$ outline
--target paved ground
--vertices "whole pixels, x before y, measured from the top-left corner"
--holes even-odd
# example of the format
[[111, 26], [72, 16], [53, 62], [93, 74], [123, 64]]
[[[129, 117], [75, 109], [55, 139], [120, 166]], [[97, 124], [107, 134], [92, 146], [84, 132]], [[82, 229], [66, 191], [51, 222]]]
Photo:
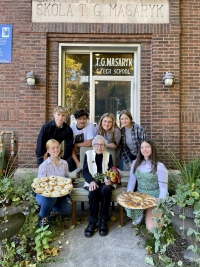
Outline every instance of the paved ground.
[[[57, 267], [104, 267], [150, 267], [144, 262], [145, 256], [144, 241], [137, 236], [134, 236], [134, 230], [131, 226], [131, 222], [124, 213], [125, 218], [126, 218], [124, 227], [120, 228], [118, 218], [115, 222], [109, 221], [109, 234], [104, 237], [99, 236], [98, 230], [92, 238], [86, 238], [84, 235], [84, 230], [87, 226], [88, 206], [85, 207], [85, 211], [81, 211], [80, 206], [77, 205], [77, 218], [81, 223], [73, 229], [66, 229], [64, 232], [66, 237], [58, 239], [62, 242], [62, 248], [59, 255], [63, 260], [58, 262], [46, 265], [46, 266]], [[117, 206], [114, 211], [111, 211], [114, 217], [118, 216]], [[65, 244], [69, 242], [69, 244]]]

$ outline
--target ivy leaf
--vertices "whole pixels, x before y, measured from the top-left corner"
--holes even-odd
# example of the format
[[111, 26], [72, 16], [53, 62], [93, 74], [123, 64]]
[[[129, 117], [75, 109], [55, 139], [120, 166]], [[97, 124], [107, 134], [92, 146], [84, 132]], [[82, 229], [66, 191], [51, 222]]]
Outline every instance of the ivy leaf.
[[145, 260], [146, 263], [152, 266], [155, 266], [153, 260], [153, 258], [151, 257], [146, 257]]
[[191, 205], [192, 206], [194, 202], [194, 199], [190, 197], [191, 198], [187, 199], [185, 203], [188, 205]]
[[192, 235], [195, 231], [191, 228], [189, 228], [187, 232], [188, 237], [189, 236]]
[[196, 202], [194, 205], [194, 209], [199, 211], [200, 209], [200, 201]]

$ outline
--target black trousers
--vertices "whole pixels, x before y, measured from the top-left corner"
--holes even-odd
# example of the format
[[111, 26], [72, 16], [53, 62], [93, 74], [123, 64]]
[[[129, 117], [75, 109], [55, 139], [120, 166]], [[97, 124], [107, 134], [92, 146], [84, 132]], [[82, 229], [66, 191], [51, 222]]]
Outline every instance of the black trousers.
[[[68, 157], [67, 163], [68, 161], [68, 166], [69, 172], [71, 172], [75, 170], [76, 169], [77, 169], [76, 163], [75, 162], [71, 156], [69, 159]], [[80, 155], [77, 155], [78, 160], [80, 160]]]
[[[98, 188], [93, 191], [89, 191], [89, 206], [90, 204], [89, 211], [90, 211], [89, 222], [94, 222], [95, 224], [98, 220], [98, 216], [101, 219], [108, 220], [109, 216], [109, 210], [111, 199], [112, 191], [113, 187], [109, 185], [101, 184], [100, 183], [99, 188]], [[99, 203], [101, 203], [100, 213], [99, 215]]]

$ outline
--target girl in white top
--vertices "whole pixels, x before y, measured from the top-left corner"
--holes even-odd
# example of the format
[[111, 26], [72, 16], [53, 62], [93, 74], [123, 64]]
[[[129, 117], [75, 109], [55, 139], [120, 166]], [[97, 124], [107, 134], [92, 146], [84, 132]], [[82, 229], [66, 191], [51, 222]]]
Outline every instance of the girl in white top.
[[[158, 161], [157, 152], [155, 145], [152, 140], [146, 137], [141, 143], [139, 147], [137, 159], [133, 162], [131, 168], [130, 173], [130, 177], [127, 188], [127, 192], [132, 191], [135, 189], [136, 179], [138, 183], [137, 191], [141, 193], [145, 193], [150, 195], [159, 199], [161, 198], [165, 198], [168, 192], [168, 172], [166, 168], [162, 163]], [[129, 216], [133, 221], [133, 225], [139, 224], [145, 214], [145, 220], [147, 229], [150, 230], [156, 226], [156, 222], [151, 219], [157, 215], [152, 214], [152, 210], [156, 207], [151, 207], [145, 210], [142, 209], [138, 210], [134, 210], [126, 209], [128, 218]]]

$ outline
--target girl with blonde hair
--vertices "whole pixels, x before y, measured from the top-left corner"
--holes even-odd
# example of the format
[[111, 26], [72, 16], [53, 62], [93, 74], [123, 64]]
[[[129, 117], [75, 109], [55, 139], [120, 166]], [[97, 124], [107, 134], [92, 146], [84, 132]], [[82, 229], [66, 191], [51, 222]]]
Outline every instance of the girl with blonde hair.
[[106, 147], [111, 149], [115, 149], [116, 151], [117, 166], [119, 165], [120, 157], [120, 152], [119, 145], [121, 137], [121, 133], [119, 128], [116, 123], [114, 115], [110, 113], [106, 113], [104, 114], [103, 114], [99, 121], [98, 125], [94, 128], [94, 136], [99, 135], [103, 136], [107, 142], [108, 143]]

